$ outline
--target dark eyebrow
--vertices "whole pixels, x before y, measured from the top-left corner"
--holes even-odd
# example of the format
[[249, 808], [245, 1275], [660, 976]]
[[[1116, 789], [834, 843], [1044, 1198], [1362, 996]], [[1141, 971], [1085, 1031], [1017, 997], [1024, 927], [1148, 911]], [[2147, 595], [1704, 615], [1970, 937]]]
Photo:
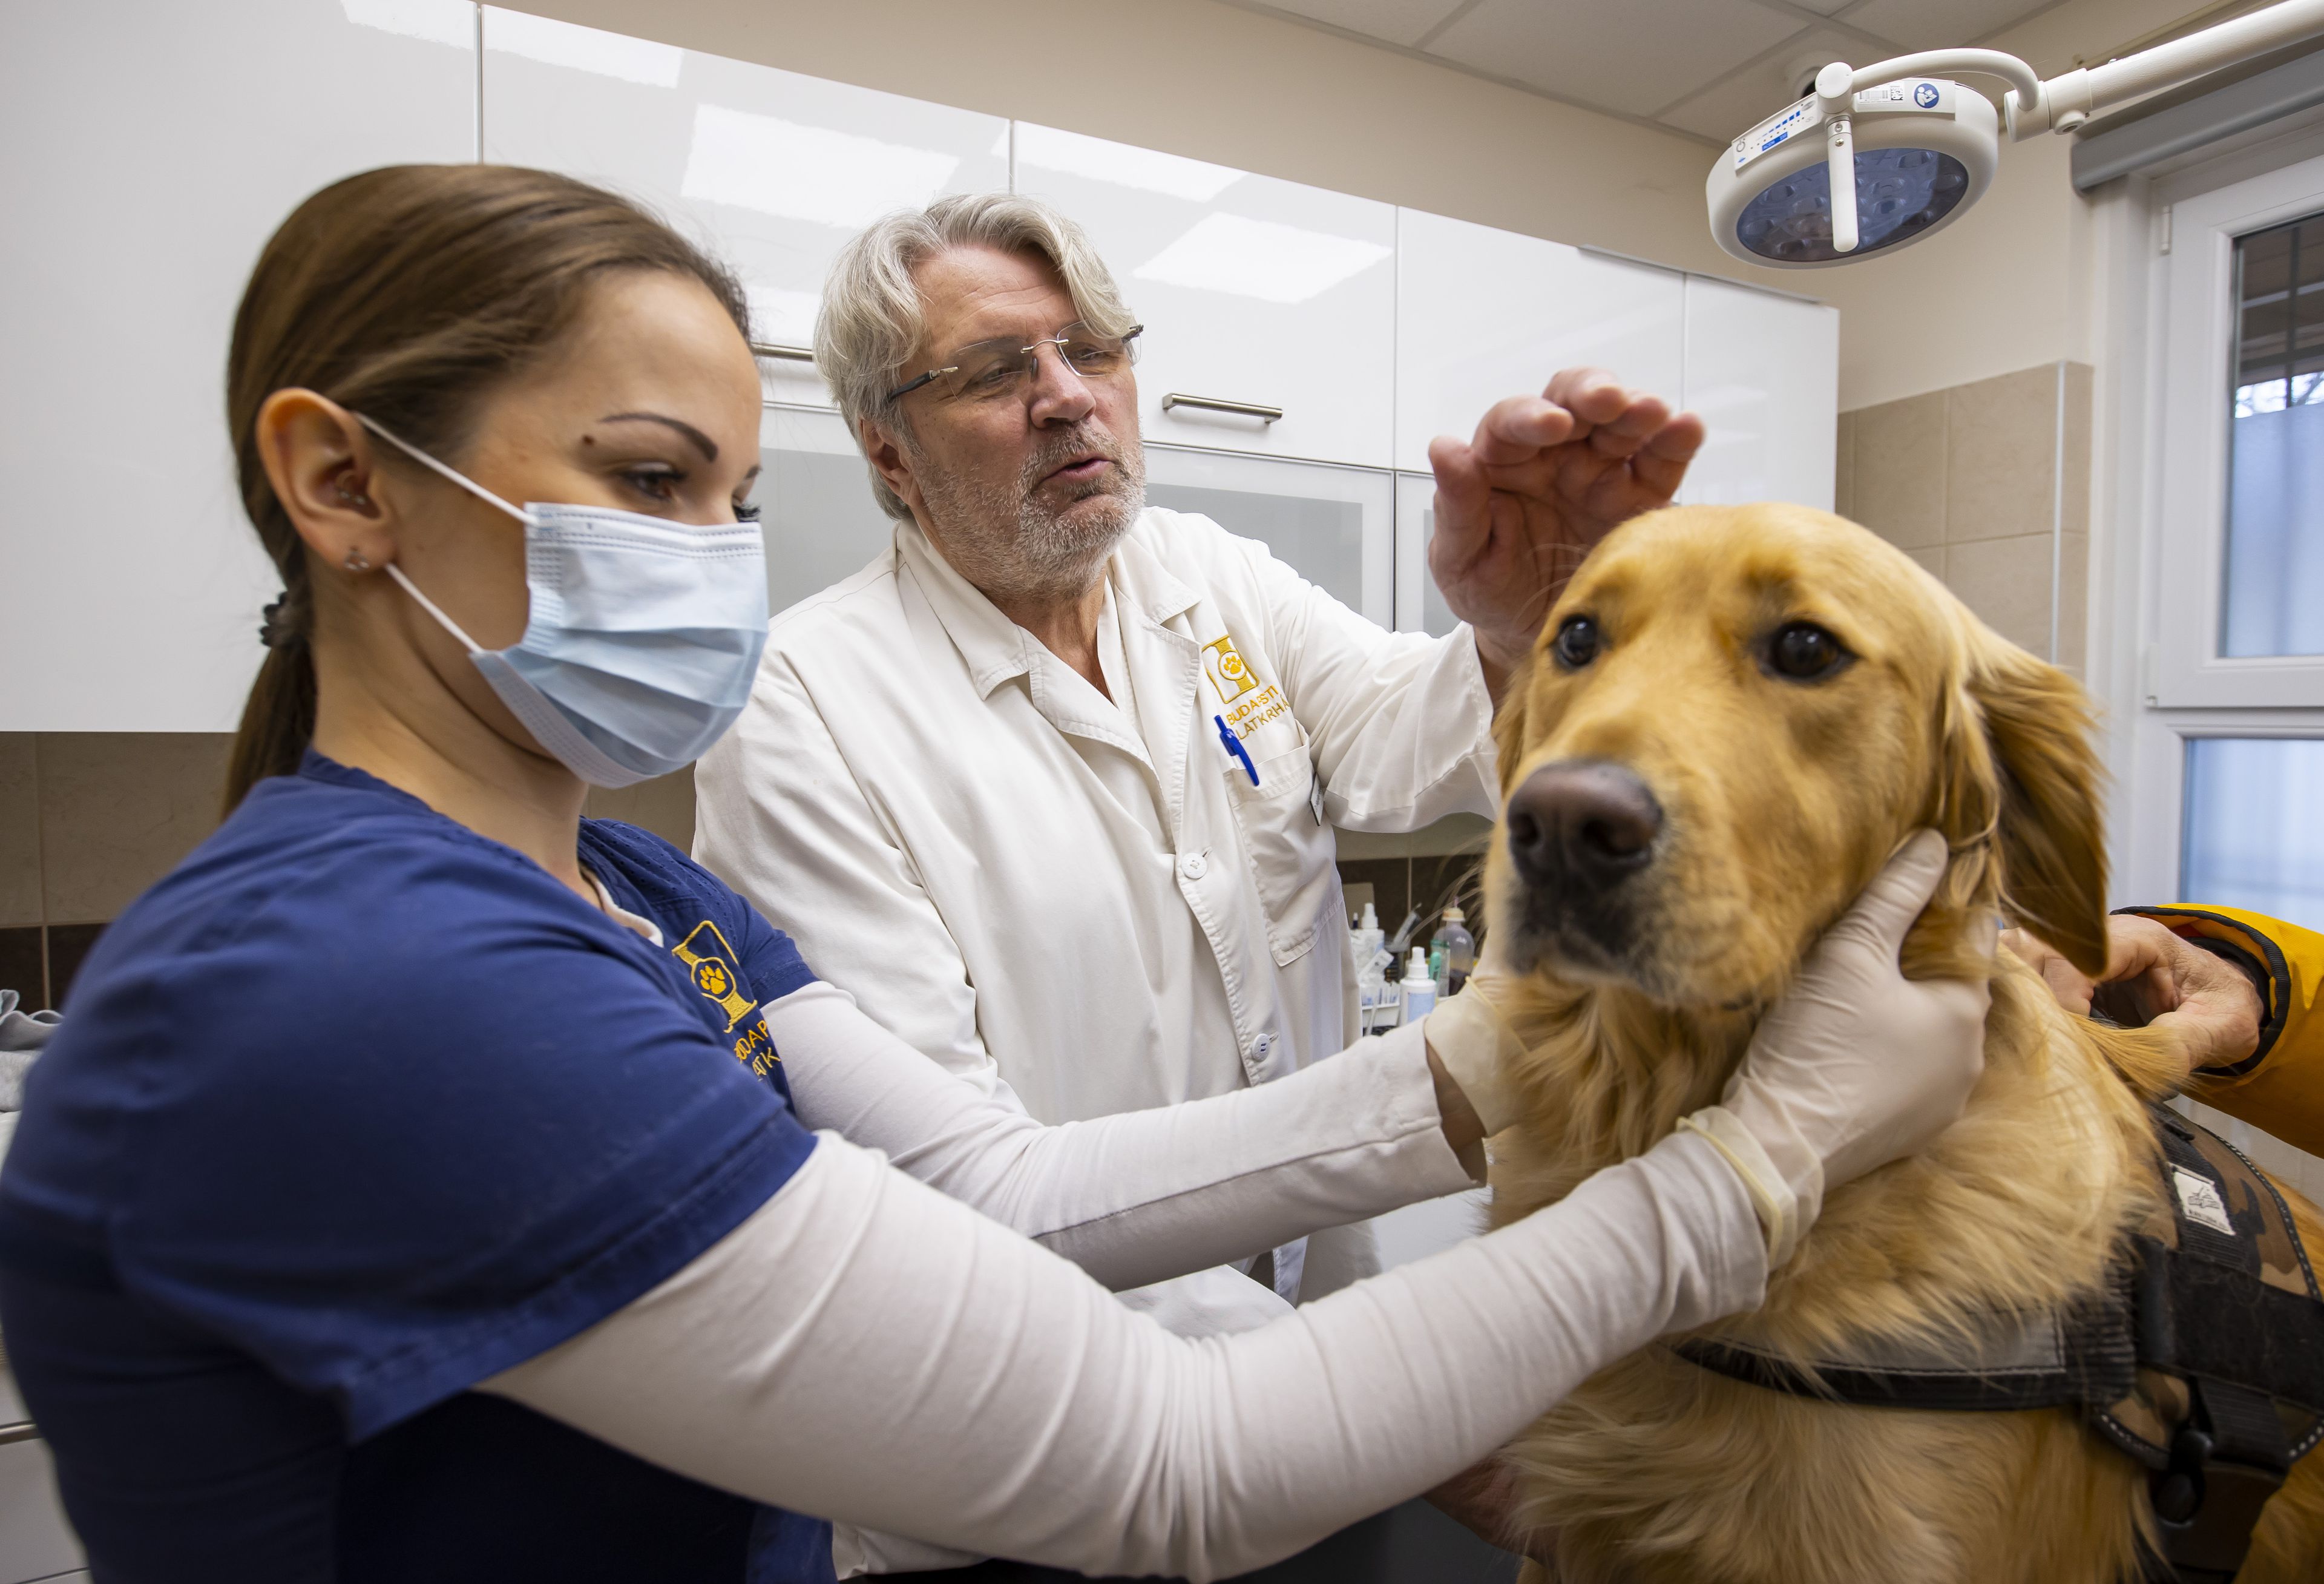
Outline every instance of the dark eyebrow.
[[678, 433], [700, 451], [706, 460], [715, 462], [718, 456], [718, 446], [697, 428], [674, 418], [650, 412], [626, 412], [605, 416], [600, 422], [642, 420], [661, 424]]

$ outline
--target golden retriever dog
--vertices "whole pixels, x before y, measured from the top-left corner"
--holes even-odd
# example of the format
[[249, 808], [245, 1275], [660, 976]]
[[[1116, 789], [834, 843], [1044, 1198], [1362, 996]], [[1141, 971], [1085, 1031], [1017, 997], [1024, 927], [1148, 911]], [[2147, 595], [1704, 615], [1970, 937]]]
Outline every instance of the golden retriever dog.
[[[1935, 826], [1952, 844], [1950, 868], [1904, 947], [1908, 976], [1991, 976], [1985, 1072], [1964, 1116], [1923, 1153], [1837, 1189], [1758, 1309], [1697, 1334], [1755, 1346], [1802, 1367], [1864, 1342], [1944, 1345], [1992, 1311], [2049, 1312], [2098, 1290], [2130, 1231], [2161, 1206], [2149, 1103], [2177, 1085], [2180, 1068], [2159, 1037], [2075, 1018], [2010, 953], [1985, 954], [1994, 912], [2043, 936], [2086, 972], [2103, 968], [2105, 863], [2087, 702], [2071, 678], [1999, 639], [1909, 557], [1849, 521], [1803, 507], [1673, 508], [1630, 521], [1594, 549], [1557, 603], [1496, 724], [1504, 806], [1484, 879], [1501, 1002], [1527, 1048], [1513, 1074], [1525, 1119], [1495, 1141], [1494, 1220], [1505, 1223], [1560, 1198], [1598, 1168], [1648, 1149], [1684, 1114], [1718, 1101], [1763, 1009], [1784, 991], [1803, 953], [1915, 828]], [[2074, 1411], [1926, 1412], [1794, 1396], [1704, 1371], [1659, 1343], [1600, 1373], [1509, 1449], [1530, 1521], [1557, 1532], [1563, 1584], [2126, 1584], [2154, 1534], [2143, 1469], [2088, 1430]], [[2324, 1580], [2324, 1451], [2301, 1460], [2266, 1507], [2239, 1584]], [[2324, 1256], [2324, 1220], [2293, 1201], [2303, 1239]]]

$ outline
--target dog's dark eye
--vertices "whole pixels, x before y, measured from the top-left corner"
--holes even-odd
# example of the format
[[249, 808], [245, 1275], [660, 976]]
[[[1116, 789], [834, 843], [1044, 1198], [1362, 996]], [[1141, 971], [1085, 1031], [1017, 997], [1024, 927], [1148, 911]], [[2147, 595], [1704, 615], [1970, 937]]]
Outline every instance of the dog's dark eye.
[[1837, 671], [1852, 657], [1831, 632], [1810, 622], [1793, 622], [1780, 629], [1770, 640], [1767, 661], [1771, 670], [1784, 678], [1800, 681], [1819, 680]]
[[1553, 652], [1561, 668], [1571, 670], [1586, 667], [1595, 659], [1600, 646], [1600, 632], [1593, 618], [1584, 615], [1568, 617], [1560, 627], [1552, 646]]

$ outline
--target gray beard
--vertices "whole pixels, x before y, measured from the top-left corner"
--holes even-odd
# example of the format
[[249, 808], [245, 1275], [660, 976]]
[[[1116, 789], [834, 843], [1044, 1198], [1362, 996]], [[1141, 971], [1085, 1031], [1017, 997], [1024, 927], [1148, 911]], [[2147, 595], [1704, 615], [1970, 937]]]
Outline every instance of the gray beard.
[[[1141, 445], [1079, 428], [1055, 437], [1030, 456], [1012, 484], [992, 484], [927, 472], [919, 478], [922, 497], [945, 557], [964, 578], [997, 603], [1073, 598], [1092, 588], [1103, 565], [1144, 506], [1145, 476]], [[1116, 464], [1104, 479], [1084, 487], [1057, 511], [1034, 498], [1035, 486], [1069, 456], [1096, 450]], [[1077, 520], [1065, 515], [1078, 506]]]

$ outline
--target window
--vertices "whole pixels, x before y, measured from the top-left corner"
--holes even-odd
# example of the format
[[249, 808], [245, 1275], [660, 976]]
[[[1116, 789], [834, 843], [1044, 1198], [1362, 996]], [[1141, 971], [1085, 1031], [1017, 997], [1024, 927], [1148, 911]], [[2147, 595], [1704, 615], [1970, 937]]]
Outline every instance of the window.
[[2231, 383], [2230, 465], [2220, 654], [2230, 657], [2324, 654], [2324, 216], [2313, 216], [2235, 239], [2235, 370]]
[[2248, 909], [2324, 931], [2324, 739], [2209, 737], [2188, 741], [2184, 777], [2181, 893], [2185, 898]]
[[2171, 226], [2148, 244], [2153, 329], [2161, 350], [2144, 435], [2160, 509], [2149, 516], [2140, 623], [2142, 682], [2129, 729], [2128, 779], [2113, 799], [2119, 900], [2231, 905], [2324, 928], [2324, 156], [2205, 189], [2199, 170], [2163, 183], [2153, 199], [2171, 206]]

